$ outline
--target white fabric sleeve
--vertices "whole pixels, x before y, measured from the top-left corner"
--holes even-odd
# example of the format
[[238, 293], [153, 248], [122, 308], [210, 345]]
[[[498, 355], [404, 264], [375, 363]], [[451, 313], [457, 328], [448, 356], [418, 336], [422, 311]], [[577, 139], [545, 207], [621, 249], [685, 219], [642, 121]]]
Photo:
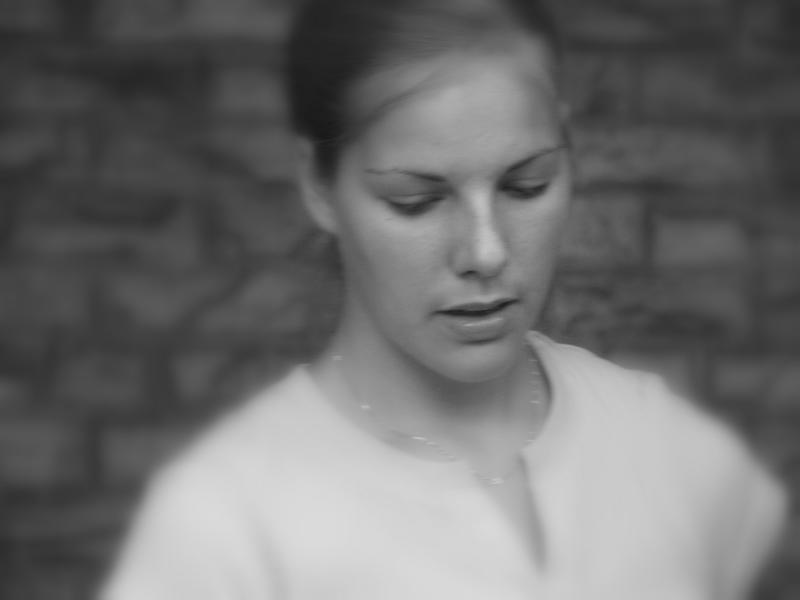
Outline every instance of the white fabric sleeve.
[[753, 592], [770, 560], [774, 557], [780, 541], [785, 533], [788, 520], [788, 496], [784, 487], [768, 472], [753, 460], [748, 462], [742, 478], [741, 492], [743, 499], [739, 522], [731, 524], [736, 533], [726, 554], [728, 561], [724, 566], [723, 591], [720, 600], [747, 600]]
[[99, 595], [100, 600], [240, 600], [247, 597], [268, 600], [279, 597], [268, 556], [264, 556], [257, 544], [252, 543], [253, 532], [244, 526], [245, 521], [219, 484], [213, 485], [197, 474], [184, 471], [161, 473], [150, 485], [144, 501], [134, 518], [130, 532], [122, 547], [116, 563]]
[[787, 523], [788, 513], [788, 498], [785, 488], [771, 472], [759, 461], [740, 435], [732, 428], [700, 406], [681, 397], [668, 388], [660, 377], [648, 375], [643, 380], [657, 420], [673, 424], [681, 443], [672, 450], [685, 466], [685, 474], [691, 473], [692, 489], [706, 494], [710, 505], [708, 529], [716, 564], [716, 600], [747, 600], [776, 550]]

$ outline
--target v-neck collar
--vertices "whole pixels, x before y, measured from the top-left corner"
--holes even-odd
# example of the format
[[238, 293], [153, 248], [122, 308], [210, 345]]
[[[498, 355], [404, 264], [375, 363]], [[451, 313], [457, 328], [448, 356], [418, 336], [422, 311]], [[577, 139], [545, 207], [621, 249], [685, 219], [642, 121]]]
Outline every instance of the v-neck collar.
[[[462, 458], [450, 461], [432, 459], [405, 451], [373, 435], [354, 423], [337, 409], [318, 384], [306, 365], [298, 365], [290, 375], [302, 390], [298, 400], [310, 403], [306, 408], [319, 414], [321, 418], [320, 426], [328, 426], [328, 432], [334, 435], [337, 443], [357, 453], [363, 460], [374, 461], [377, 469], [386, 460], [390, 460], [401, 468], [416, 471], [420, 476], [436, 485], [456, 486], [479, 485], [468, 462]], [[534, 440], [521, 448], [520, 453], [527, 466], [537, 472], [548, 467], [549, 463], [558, 455], [558, 448], [563, 442], [569, 419], [569, 396], [566, 392], [564, 376], [558, 365], [553, 341], [538, 332], [529, 332], [528, 341], [538, 358], [550, 387], [550, 409], [543, 424]]]

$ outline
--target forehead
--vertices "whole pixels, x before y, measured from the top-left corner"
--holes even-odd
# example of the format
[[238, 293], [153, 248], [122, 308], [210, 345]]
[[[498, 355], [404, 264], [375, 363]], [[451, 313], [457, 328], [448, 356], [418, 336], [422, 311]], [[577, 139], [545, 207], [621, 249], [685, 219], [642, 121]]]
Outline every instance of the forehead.
[[561, 130], [555, 89], [547, 58], [540, 52], [536, 54], [484, 54], [476, 56], [446, 57], [384, 72], [367, 81], [361, 88], [356, 110], [367, 115], [351, 149], [373, 168], [420, 168], [472, 172], [506, 166], [535, 151], [561, 144]]

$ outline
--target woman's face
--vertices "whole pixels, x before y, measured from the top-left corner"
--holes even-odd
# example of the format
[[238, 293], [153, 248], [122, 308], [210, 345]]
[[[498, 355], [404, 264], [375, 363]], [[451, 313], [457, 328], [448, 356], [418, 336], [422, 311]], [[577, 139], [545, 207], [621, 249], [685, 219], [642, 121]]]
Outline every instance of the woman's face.
[[372, 105], [375, 116], [343, 152], [336, 176], [326, 189], [334, 231], [338, 238], [348, 287], [345, 323], [438, 373], [458, 381], [480, 381], [499, 375], [515, 362], [527, 332], [537, 320], [548, 292], [559, 240], [568, 211], [571, 182], [570, 167], [556, 99], [544, 59], [526, 62], [509, 54], [423, 64], [371, 82], [360, 91], [363, 103]]

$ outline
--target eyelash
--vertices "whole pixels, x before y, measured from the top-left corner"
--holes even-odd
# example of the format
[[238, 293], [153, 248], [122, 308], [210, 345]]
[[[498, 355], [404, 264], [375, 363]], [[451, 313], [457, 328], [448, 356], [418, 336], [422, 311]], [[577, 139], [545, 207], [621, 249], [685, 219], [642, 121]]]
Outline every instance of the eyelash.
[[551, 182], [545, 182], [534, 185], [518, 186], [505, 186], [502, 190], [511, 196], [516, 199], [523, 200], [531, 199], [539, 197], [545, 193], [549, 188]]
[[[412, 202], [398, 202], [387, 198], [387, 202], [392, 209], [399, 214], [406, 216], [418, 216], [423, 214], [429, 210], [437, 203], [446, 197], [442, 194], [431, 194], [423, 195], [419, 195], [420, 200]], [[513, 198], [519, 200], [527, 200], [536, 198], [544, 194], [550, 186], [549, 181], [538, 185], [522, 186], [505, 186], [500, 190]]]
[[444, 199], [444, 195], [438, 194], [419, 195], [420, 200], [412, 202], [400, 202], [389, 200], [388, 204], [396, 213], [406, 216], [418, 216], [429, 210], [435, 204]]

